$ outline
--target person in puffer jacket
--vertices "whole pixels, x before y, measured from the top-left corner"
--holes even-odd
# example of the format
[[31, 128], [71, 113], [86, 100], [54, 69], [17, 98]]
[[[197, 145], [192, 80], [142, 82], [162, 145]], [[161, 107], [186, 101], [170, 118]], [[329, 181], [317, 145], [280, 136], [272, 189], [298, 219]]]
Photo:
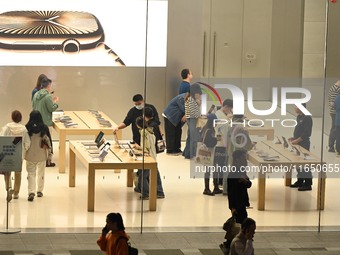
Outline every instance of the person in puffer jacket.
[[27, 152], [25, 157], [26, 161], [26, 169], [28, 173], [28, 201], [33, 201], [37, 190], [37, 197], [42, 197], [43, 195], [44, 182], [45, 168], [46, 161], [48, 157], [49, 151], [51, 148], [51, 142], [47, 134], [48, 132], [48, 128], [43, 122], [42, 117], [39, 111], [31, 111], [28, 123], [25, 125], [31, 140], [31, 145]]
[[[22, 137], [22, 146], [23, 159], [26, 152], [30, 146], [30, 139], [25, 125], [21, 124], [22, 116], [21, 111], [16, 110], [11, 113], [12, 122], [6, 124], [2, 129], [0, 135], [3, 136], [15, 136]], [[7, 200], [8, 202], [12, 200], [12, 194], [14, 199], [19, 199], [19, 194], [21, 183], [21, 171], [15, 171], [19, 169], [13, 169], [15, 172], [14, 187], [14, 191], [12, 188], [11, 176], [11, 172], [4, 172], [4, 176], [7, 193]]]

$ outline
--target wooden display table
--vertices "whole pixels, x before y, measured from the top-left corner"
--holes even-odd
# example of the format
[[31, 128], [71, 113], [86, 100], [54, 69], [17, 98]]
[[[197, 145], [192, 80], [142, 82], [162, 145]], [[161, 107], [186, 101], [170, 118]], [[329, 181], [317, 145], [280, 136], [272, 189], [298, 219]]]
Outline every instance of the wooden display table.
[[127, 169], [127, 187], [133, 187], [133, 169], [150, 169], [149, 188], [149, 211], [156, 211], [157, 195], [157, 162], [153, 160], [149, 155], [144, 158], [144, 163], [131, 157], [128, 152], [122, 149], [111, 147], [108, 154], [105, 158], [103, 162], [96, 161], [91, 157], [82, 144], [81, 141], [69, 141], [69, 150], [70, 154], [69, 167], [69, 187], [75, 187], [76, 179], [76, 156], [88, 169], [88, 181], [87, 208], [89, 212], [93, 212], [95, 204], [95, 171], [98, 170]]
[[[102, 117], [107, 120], [111, 123], [112, 127], [108, 127], [100, 125], [94, 114], [88, 111], [65, 111], [63, 116], [69, 116], [72, 120], [72, 122], [77, 124], [77, 126], [65, 127], [64, 123], [53, 121], [53, 127], [58, 134], [59, 138], [59, 161], [57, 164], [59, 167], [59, 173], [65, 173], [66, 163], [66, 136], [71, 135], [94, 135], [94, 138], [101, 130], [104, 134], [113, 135], [113, 129], [118, 125], [112, 121], [107, 115], [99, 111]], [[121, 136], [121, 129], [117, 133], [119, 139]]]
[[[306, 159], [302, 155], [298, 156], [296, 153], [284, 148], [282, 144], [276, 144], [271, 141], [262, 141], [256, 145], [256, 149], [254, 149], [248, 152], [248, 160], [253, 164], [258, 167], [258, 210], [265, 210], [266, 176], [268, 172], [269, 166], [274, 167], [283, 167], [281, 168], [290, 171], [285, 171], [285, 186], [289, 186], [291, 184], [292, 170], [297, 169], [300, 167], [308, 166], [318, 167], [320, 168], [325, 163], [321, 161], [319, 157], [312, 153], [304, 149], [300, 146], [296, 146], [298, 150], [309, 154]], [[318, 175], [317, 204], [317, 209], [324, 210], [325, 196], [325, 178], [326, 174], [322, 174], [321, 171]], [[268, 161], [261, 157], [259, 153], [260, 152], [268, 153], [272, 157], [278, 156], [279, 158], [274, 161]], [[266, 167], [266, 170], [263, 169]]]

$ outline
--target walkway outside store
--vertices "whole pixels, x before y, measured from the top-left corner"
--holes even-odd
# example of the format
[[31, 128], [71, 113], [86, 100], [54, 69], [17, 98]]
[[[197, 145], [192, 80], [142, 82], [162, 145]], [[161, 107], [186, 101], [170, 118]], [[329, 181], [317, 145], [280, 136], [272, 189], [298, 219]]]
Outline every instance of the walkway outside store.
[[[100, 230], [96, 233], [24, 233], [5, 235], [0, 235], [0, 255], [95, 255], [105, 254], [98, 250], [96, 243]], [[297, 231], [293, 232], [256, 232], [254, 240], [255, 254], [264, 255], [291, 255], [295, 254], [302, 255], [331, 255], [340, 254], [340, 232], [328, 232], [304, 231], [300, 232]], [[223, 240], [224, 233], [166, 233], [145, 233], [144, 234], [134, 233], [130, 234], [132, 245], [138, 248], [141, 255], [216, 255], [222, 254], [218, 247]]]

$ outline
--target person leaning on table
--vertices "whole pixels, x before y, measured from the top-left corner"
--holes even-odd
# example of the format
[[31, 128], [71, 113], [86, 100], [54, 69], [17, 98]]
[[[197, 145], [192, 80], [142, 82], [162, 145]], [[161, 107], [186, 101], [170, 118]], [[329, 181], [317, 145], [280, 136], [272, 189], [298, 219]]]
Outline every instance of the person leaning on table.
[[[313, 122], [310, 115], [304, 115], [302, 111], [299, 108], [295, 106], [295, 112], [298, 114], [296, 120], [297, 124], [295, 127], [293, 137], [289, 139], [293, 145], [299, 145], [305, 149], [309, 151], [310, 149], [310, 138], [312, 131]], [[305, 167], [301, 167], [303, 168], [297, 169], [297, 181], [289, 186], [292, 188], [298, 188], [299, 191], [307, 191], [312, 190], [312, 173]], [[306, 103], [301, 104], [306, 108]]]
[[230, 248], [230, 255], [254, 255], [253, 240], [255, 232], [256, 226], [256, 222], [252, 219], [250, 218], [246, 218], [243, 222], [241, 226], [241, 230], [239, 234], [232, 240]]
[[186, 93], [182, 93], [171, 99], [167, 106], [164, 110], [162, 114], [164, 118], [165, 129], [166, 145], [167, 155], [177, 156], [182, 154], [181, 147], [181, 143], [182, 127], [186, 121], [185, 110], [185, 99]]
[[140, 145], [140, 135], [138, 127], [136, 125], [136, 120], [138, 117], [143, 115], [143, 109], [144, 107], [148, 107], [152, 109], [153, 113], [153, 119], [160, 124], [158, 112], [154, 106], [150, 104], [146, 104], [141, 94], [137, 94], [133, 96], [132, 100], [134, 104], [134, 108], [133, 106], [128, 112], [123, 122], [118, 125], [114, 130], [113, 130], [115, 134], [119, 129], [123, 129], [130, 125], [131, 125], [132, 132], [133, 136], [133, 141], [139, 145]]

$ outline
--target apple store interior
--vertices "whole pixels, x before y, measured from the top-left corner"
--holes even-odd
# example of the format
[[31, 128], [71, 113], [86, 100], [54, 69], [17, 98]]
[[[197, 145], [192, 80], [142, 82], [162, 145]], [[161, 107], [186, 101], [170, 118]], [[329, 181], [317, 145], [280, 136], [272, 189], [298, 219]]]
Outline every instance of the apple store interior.
[[[234, 99], [234, 112], [240, 112], [243, 105], [245, 114], [265, 123], [265, 127], [252, 127], [255, 131], [250, 133], [251, 140], [267, 147], [269, 152], [276, 146], [268, 145], [293, 136], [296, 117], [293, 104], [304, 98], [313, 121], [309, 155], [299, 156], [301, 161], [313, 158], [317, 170], [320, 165], [326, 171], [314, 171], [311, 190], [303, 191], [289, 187], [284, 173], [262, 176], [258, 173], [247, 173], [253, 185], [248, 189], [250, 205], [247, 209], [248, 215], [256, 221], [257, 231], [339, 231], [340, 227], [338, 196], [340, 172], [340, 157], [329, 141], [332, 122], [328, 93], [331, 87], [340, 80], [340, 52], [337, 48], [340, 40], [340, 2], [329, 0], [113, 0], [109, 9], [105, 0], [98, 0], [96, 5], [78, 0], [49, 1], [31, 0], [13, 0], [0, 8], [0, 52], [0, 127], [11, 121], [11, 112], [18, 109], [22, 114], [22, 124], [27, 124], [32, 107], [31, 94], [41, 73], [52, 80], [54, 95], [59, 97], [57, 112], [88, 113], [90, 109], [102, 112], [113, 124], [104, 135], [106, 141], [114, 142], [113, 128], [123, 121], [129, 110], [135, 106], [132, 97], [137, 94], [143, 95], [145, 103], [155, 105], [164, 131], [164, 118], [162, 114], [170, 101], [178, 95], [182, 69], [188, 68], [192, 74], [191, 84], [200, 83], [206, 101], [205, 112], [213, 105], [220, 107], [225, 99]], [[92, 233], [100, 231], [109, 212], [118, 212], [122, 214], [125, 226], [132, 232], [220, 232], [223, 238], [222, 225], [231, 216], [227, 196], [220, 194], [209, 196], [203, 195], [204, 179], [192, 173], [192, 161], [180, 155], [170, 155], [165, 152], [157, 154], [157, 164], [165, 195], [165, 199], [143, 200], [133, 187], [127, 187], [129, 176], [127, 170], [99, 169], [95, 170], [93, 208], [89, 208], [89, 184], [90, 178], [88, 166], [71, 150], [75, 142], [81, 140], [93, 141], [97, 134], [77, 132], [80, 126], [65, 127], [69, 133], [64, 144], [55, 122], [52, 131], [54, 167], [46, 167], [44, 194], [31, 202], [27, 200], [27, 175], [25, 159], [22, 164], [22, 178], [19, 198], [7, 202], [4, 178], [0, 178], [0, 225], [18, 228], [23, 232], [39, 232]], [[81, 20], [83, 11], [92, 19], [81, 28], [93, 32], [88, 38], [80, 28], [65, 37], [48, 29], [30, 36], [31, 27], [59, 27], [56, 31], [66, 30], [67, 22], [76, 27]], [[71, 162], [75, 162], [76, 174], [75, 185], [69, 186]], [[35, 24], [30, 11], [39, 11], [40, 15], [51, 15]], [[131, 125], [121, 130], [122, 139], [132, 140]], [[182, 150], [184, 150], [188, 127], [184, 124], [182, 130]], [[236, 87], [243, 101], [223, 85]], [[5, 17], [18, 14], [17, 22], [13, 25]], [[253, 166], [260, 162], [250, 159], [253, 149], [249, 152], [248, 165]], [[294, 183], [297, 175], [293, 171], [290, 182]], [[91, 41], [101, 45], [90, 49]]]

